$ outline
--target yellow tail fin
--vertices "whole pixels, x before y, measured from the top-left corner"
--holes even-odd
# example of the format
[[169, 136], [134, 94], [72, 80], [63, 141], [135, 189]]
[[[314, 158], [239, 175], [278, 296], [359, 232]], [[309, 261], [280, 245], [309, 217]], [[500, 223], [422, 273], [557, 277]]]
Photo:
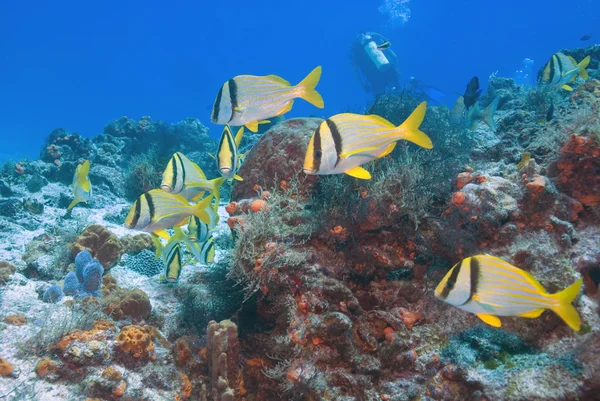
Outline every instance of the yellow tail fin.
[[564, 290], [558, 293], [550, 295], [549, 297], [559, 302], [552, 309], [569, 327], [575, 331], [580, 331], [580, 317], [577, 311], [572, 304], [573, 301], [579, 293], [582, 285], [582, 280], [581, 278]]
[[581, 61], [578, 65], [580, 68], [578, 72], [581, 77], [585, 80], [587, 80], [589, 77], [588, 73], [586, 69], [590, 62], [590, 57], [589, 55]]
[[212, 196], [208, 196], [195, 205], [192, 210], [192, 214], [197, 217], [206, 224], [210, 224], [211, 220], [211, 214], [210, 216], [211, 208], [211, 202], [214, 196], [210, 195]]
[[303, 89], [300, 97], [315, 106], [319, 108], [324, 108], [324, 102], [321, 96], [315, 89], [319, 81], [321, 76], [322, 70], [321, 66], [318, 66], [307, 75], [296, 87]]
[[226, 180], [226, 179], [222, 177], [220, 177], [210, 180], [212, 187], [213, 188], [211, 192], [215, 199], [216, 200], [215, 205], [213, 209], [217, 210], [219, 205], [220, 199], [220, 188]]
[[78, 199], [74, 199], [69, 205], [67, 209], [69, 211], [76, 205], [80, 202]]
[[427, 102], [422, 102], [402, 124], [397, 128], [401, 136], [399, 139], [403, 139], [414, 143], [424, 148], [429, 149], [434, 148], [431, 139], [423, 132], [419, 130], [419, 128], [425, 116], [427, 106]]

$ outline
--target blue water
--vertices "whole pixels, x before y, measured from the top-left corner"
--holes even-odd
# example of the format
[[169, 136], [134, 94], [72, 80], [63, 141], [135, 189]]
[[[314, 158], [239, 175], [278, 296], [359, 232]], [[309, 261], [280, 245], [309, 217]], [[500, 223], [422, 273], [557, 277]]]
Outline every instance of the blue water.
[[[327, 116], [345, 110], [361, 110], [370, 100], [355, 78], [348, 56], [352, 40], [361, 31], [376, 31], [389, 38], [398, 57], [402, 80], [412, 76], [447, 94], [451, 103], [473, 75], [479, 75], [483, 86], [492, 72], [511, 78], [526, 57], [533, 59], [535, 72], [553, 53], [561, 49], [592, 45], [600, 40], [600, 0], [584, 0], [568, 3], [556, 0], [515, 1], [437, 0], [387, 1], [397, 4], [398, 14], [410, 15], [407, 21], [379, 11], [384, 1], [234, 1], [221, 2], [189, 1], [58, 1], [2, 2], [0, 9], [0, 161], [10, 158], [37, 157], [45, 136], [58, 126], [89, 137], [101, 133], [105, 124], [123, 115], [136, 119], [146, 115], [169, 122], [175, 122], [187, 117], [196, 117], [211, 128], [211, 135], [216, 137], [222, 129], [209, 123], [210, 111], [215, 95], [224, 81], [238, 74], [277, 74], [296, 84], [316, 65], [323, 65], [323, 76], [318, 88], [325, 100], [325, 110], [319, 110], [299, 100], [286, 118], [313, 114]], [[592, 33], [592, 41], [580, 42], [580, 36]]]

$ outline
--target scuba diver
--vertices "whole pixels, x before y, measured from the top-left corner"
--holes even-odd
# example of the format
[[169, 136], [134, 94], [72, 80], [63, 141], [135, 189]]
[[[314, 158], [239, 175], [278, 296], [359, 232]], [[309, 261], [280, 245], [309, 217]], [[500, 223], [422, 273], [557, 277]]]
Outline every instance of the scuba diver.
[[374, 32], [360, 33], [353, 43], [350, 55], [355, 73], [365, 91], [369, 92], [376, 96], [399, 87], [398, 77], [399, 73], [397, 65], [397, 57], [391, 48], [390, 43], [384, 36]]

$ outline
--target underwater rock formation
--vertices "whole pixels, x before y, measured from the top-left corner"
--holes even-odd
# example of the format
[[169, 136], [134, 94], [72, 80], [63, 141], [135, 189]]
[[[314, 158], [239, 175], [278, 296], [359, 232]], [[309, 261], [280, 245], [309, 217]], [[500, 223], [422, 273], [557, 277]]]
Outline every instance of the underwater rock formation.
[[98, 260], [107, 271], [118, 262], [125, 249], [118, 237], [109, 230], [100, 225], [89, 225], [75, 241], [72, 246], [71, 251], [74, 257], [86, 248], [91, 253], [92, 257]]
[[208, 398], [214, 401], [231, 401], [240, 399], [239, 389], [243, 387], [243, 380], [239, 367], [239, 345], [237, 325], [229, 320], [225, 320], [219, 323], [212, 321], [209, 324], [207, 331], [207, 345], [209, 362], [210, 380], [210, 388]]

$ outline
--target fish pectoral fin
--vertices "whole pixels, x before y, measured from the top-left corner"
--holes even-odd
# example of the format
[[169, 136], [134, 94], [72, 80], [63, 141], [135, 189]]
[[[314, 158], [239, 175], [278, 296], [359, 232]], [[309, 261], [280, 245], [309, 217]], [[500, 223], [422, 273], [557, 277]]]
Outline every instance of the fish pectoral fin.
[[358, 166], [355, 167], [350, 169], [344, 172], [347, 174], [353, 177], [361, 179], [371, 179], [371, 175], [367, 170], [362, 167]]
[[[348, 158], [352, 156], [360, 155], [366, 152], [367, 152], [379, 149], [376, 147], [366, 147], [358, 149], [357, 149], [347, 152], [341, 152], [339, 156], [340, 158], [344, 159]], [[370, 156], [374, 158], [378, 157], [377, 156], [373, 156], [366, 154], [363, 155], [366, 156]]]
[[246, 124], [245, 123], [246, 128], [247, 128], [252, 132], [256, 133], [258, 130], [258, 121], [255, 120], [255, 121], [250, 122]]
[[570, 86], [565, 84], [561, 86], [561, 88], [566, 90], [569, 91], [573, 91], [573, 88]]
[[516, 316], [527, 318], [536, 318], [540, 316], [544, 311], [543, 307], [539, 309], [537, 309], [527, 312], [518, 315]]
[[209, 156], [215, 160], [217, 160], [217, 157], [211, 153], [208, 153]]
[[69, 205], [67, 209], [68, 210], [70, 210], [81, 201], [77, 200], [79, 199], [74, 199]]
[[393, 151], [397, 144], [397, 142], [394, 142], [387, 146], [382, 153], [377, 156], [377, 158], [382, 158], [388, 155]]
[[495, 316], [487, 314], [476, 314], [483, 322], [494, 327], [501, 327], [501, 322], [499, 318]]
[[236, 174], [235, 173], [234, 178], [235, 180], [239, 181], [243, 181], [243, 178], [240, 176]]
[[156, 235], [158, 235], [157, 236], [166, 240], [169, 240], [170, 238], [170, 236], [166, 230], [162, 229], [161, 230], [157, 230], [152, 233]]

